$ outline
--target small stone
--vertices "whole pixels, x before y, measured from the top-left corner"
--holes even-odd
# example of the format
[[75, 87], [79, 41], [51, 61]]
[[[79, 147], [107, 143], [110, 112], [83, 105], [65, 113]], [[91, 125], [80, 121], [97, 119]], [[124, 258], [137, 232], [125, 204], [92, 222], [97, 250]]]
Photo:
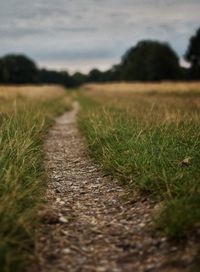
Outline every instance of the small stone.
[[156, 268], [155, 264], [149, 264], [145, 267], [145, 271], [147, 272], [152, 271], [154, 271], [155, 267]]
[[98, 272], [106, 272], [107, 270], [107, 268], [105, 267], [97, 267], [96, 270]]
[[141, 222], [138, 226], [141, 228], [143, 228], [147, 225], [146, 224], [142, 222], [142, 224]]
[[173, 251], [177, 251], [175, 250], [179, 249], [175, 246], [171, 247], [172, 252]]
[[63, 206], [66, 204], [65, 201], [60, 201], [59, 204]]
[[160, 241], [161, 243], [165, 243], [167, 240], [167, 238], [166, 237], [162, 237]]
[[65, 248], [63, 251], [63, 253], [68, 254], [72, 251], [68, 248]]
[[64, 216], [60, 216], [62, 217], [59, 217], [59, 222], [64, 223], [68, 223], [67, 217], [66, 219]]
[[70, 233], [69, 232], [65, 230], [62, 230], [61, 233], [66, 236]]

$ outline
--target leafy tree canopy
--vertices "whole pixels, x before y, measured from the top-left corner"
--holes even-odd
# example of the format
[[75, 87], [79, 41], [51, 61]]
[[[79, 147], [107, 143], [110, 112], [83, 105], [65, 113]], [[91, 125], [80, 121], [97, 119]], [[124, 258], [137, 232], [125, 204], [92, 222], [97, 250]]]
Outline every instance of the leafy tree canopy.
[[142, 41], [138, 43], [135, 47], [133, 47], [126, 52], [122, 59], [120, 70], [121, 70], [120, 74], [121, 79], [130, 81], [134, 80], [143, 81], [156, 81], [170, 79], [174, 79], [178, 78], [179, 68], [179, 62], [178, 58], [176, 54], [168, 44], [155, 41], [145, 40], [147, 41]]
[[38, 79], [38, 71], [36, 66], [34, 62], [30, 59], [25, 56], [21, 55], [8, 55], [0, 59], [0, 78], [2, 82], [7, 83], [21, 84], [28, 83], [36, 83]]
[[190, 73], [192, 79], [200, 79], [200, 27], [196, 32], [196, 34], [190, 38], [190, 40], [188, 48], [185, 55], [185, 59], [189, 62], [190, 62], [191, 66]]

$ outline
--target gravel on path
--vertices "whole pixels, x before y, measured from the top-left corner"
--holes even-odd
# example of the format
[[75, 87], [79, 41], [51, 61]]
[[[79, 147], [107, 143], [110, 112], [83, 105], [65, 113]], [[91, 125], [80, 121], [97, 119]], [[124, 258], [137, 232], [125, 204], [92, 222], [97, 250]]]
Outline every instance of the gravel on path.
[[46, 159], [45, 163], [48, 176], [48, 188], [46, 197], [48, 205], [39, 211], [44, 223], [38, 232], [36, 242], [36, 255], [38, 262], [38, 271], [45, 272], [131, 272], [156, 271], [161, 272], [190, 271], [193, 258], [196, 254], [197, 249], [192, 243], [191, 247], [189, 241], [187, 245], [179, 246], [170, 244], [164, 236], [154, 229], [152, 219], [158, 207], [155, 203], [136, 194], [129, 199], [127, 189], [121, 187], [117, 181], [111, 177], [103, 175], [99, 169], [89, 159], [83, 138], [78, 131], [76, 124], [76, 117], [79, 107], [75, 101], [73, 110], [56, 119], [55, 125], [51, 129], [46, 140], [44, 148], [46, 153]]

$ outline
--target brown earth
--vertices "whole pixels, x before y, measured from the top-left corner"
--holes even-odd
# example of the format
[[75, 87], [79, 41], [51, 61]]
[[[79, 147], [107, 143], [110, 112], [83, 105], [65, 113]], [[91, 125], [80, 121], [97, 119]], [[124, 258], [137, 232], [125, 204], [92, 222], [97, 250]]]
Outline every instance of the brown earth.
[[46, 160], [46, 167], [49, 177], [47, 196], [48, 205], [40, 211], [44, 223], [37, 235], [36, 252], [38, 263], [37, 271], [46, 272], [112, 272], [173, 271], [190, 271], [194, 256], [197, 254], [197, 249], [191, 241], [184, 245], [173, 245], [162, 235], [154, 229], [152, 218], [158, 207], [155, 203], [136, 194], [130, 198], [128, 194], [128, 190], [120, 186], [116, 180], [109, 176], [104, 176], [98, 168], [92, 163], [87, 154], [83, 139], [76, 126], [76, 116], [79, 104], [75, 103], [73, 110], [56, 119], [55, 124], [50, 131], [45, 144]]

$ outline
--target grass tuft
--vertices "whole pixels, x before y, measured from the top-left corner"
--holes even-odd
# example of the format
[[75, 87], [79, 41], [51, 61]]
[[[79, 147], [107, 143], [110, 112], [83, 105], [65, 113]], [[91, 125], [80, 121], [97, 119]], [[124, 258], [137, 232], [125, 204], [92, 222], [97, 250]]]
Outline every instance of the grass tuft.
[[39, 222], [37, 213], [39, 205], [43, 202], [46, 185], [43, 164], [43, 153], [42, 146], [44, 137], [47, 129], [52, 122], [53, 118], [68, 108], [62, 95], [53, 99], [53, 97], [46, 99], [30, 99], [22, 97], [12, 98], [6, 99], [6, 104], [2, 105], [2, 109], [0, 117], [0, 204], [0, 267], [2, 272], [22, 271], [32, 257], [34, 245], [34, 230]]
[[79, 117], [79, 125], [86, 138], [90, 153], [95, 160], [105, 171], [118, 177], [122, 182], [130, 187], [130, 190], [137, 190], [152, 197], [158, 201], [162, 201], [164, 204], [157, 222], [160, 227], [164, 230], [169, 237], [176, 238], [180, 238], [187, 235], [200, 223], [200, 211], [199, 207], [200, 191], [200, 177], [199, 172], [200, 152], [200, 95], [190, 93], [186, 93], [179, 95], [168, 93], [155, 93], [150, 95], [146, 93], [139, 94], [116, 92], [115, 96], [109, 92], [107, 94], [95, 91], [79, 98], [82, 106], [82, 111]]

